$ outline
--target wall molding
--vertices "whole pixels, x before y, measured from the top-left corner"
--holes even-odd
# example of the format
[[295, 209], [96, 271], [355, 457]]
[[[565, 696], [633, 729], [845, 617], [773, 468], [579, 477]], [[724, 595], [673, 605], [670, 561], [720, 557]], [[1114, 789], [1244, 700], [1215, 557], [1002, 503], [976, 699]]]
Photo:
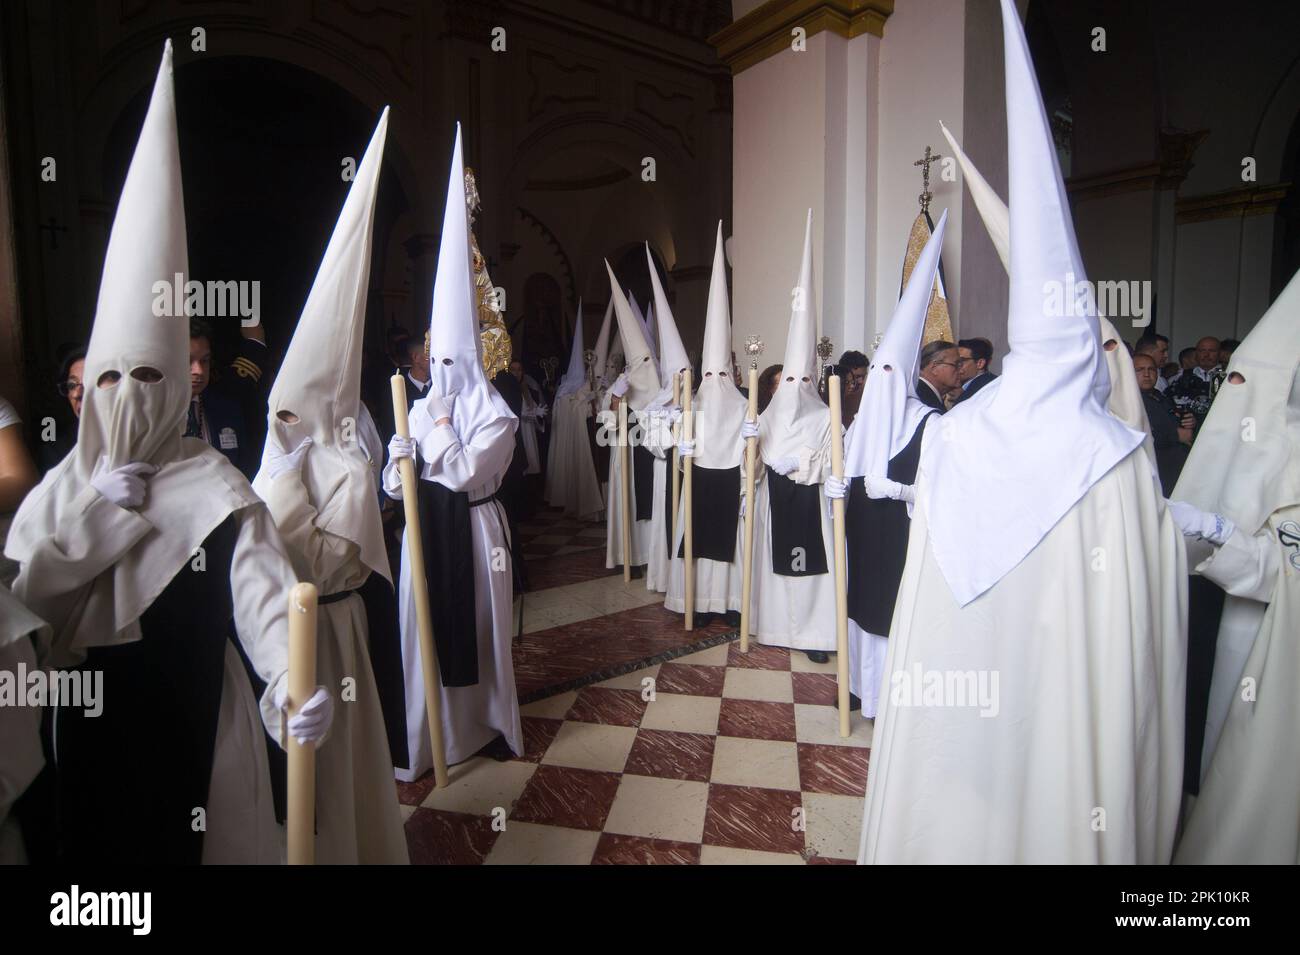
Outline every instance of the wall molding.
[[1180, 197], [1175, 203], [1176, 223], [1180, 225], [1219, 219], [1231, 219], [1274, 214], [1293, 183], [1288, 181], [1269, 185], [1258, 185], [1192, 197]]
[[727, 64], [735, 75], [790, 47], [793, 28], [803, 27], [809, 37], [826, 30], [848, 39], [867, 34], [882, 37], [885, 21], [894, 12], [895, 0], [770, 0], [710, 37], [709, 42], [717, 49], [719, 58]]

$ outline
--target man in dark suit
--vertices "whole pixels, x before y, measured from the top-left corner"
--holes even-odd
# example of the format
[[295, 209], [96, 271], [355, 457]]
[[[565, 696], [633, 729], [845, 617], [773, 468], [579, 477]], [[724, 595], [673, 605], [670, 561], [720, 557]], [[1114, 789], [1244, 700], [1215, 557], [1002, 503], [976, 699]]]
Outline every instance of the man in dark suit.
[[1165, 495], [1171, 494], [1189, 454], [1195, 426], [1195, 417], [1190, 413], [1178, 414], [1171, 399], [1159, 392], [1156, 387], [1158, 368], [1151, 355], [1139, 351], [1133, 358], [1134, 369], [1141, 392], [1152, 436], [1160, 482]]
[[942, 413], [948, 409], [943, 397], [959, 387], [957, 372], [958, 347], [951, 342], [940, 340], [927, 344], [922, 350], [919, 364], [920, 370], [917, 386], [917, 397], [926, 405]]
[[195, 318], [190, 321], [190, 372], [192, 396], [187, 418], [186, 436], [202, 438], [223, 454], [251, 481], [259, 469], [265, 434], [265, 409], [270, 376], [267, 372], [267, 350], [262, 326], [241, 327], [240, 347], [237, 354], [220, 378], [212, 377], [213, 329], [205, 320]]
[[962, 390], [953, 403], [959, 403], [971, 397], [986, 385], [998, 377], [989, 370], [993, 352], [991, 342], [983, 338], [969, 338], [958, 341], [958, 362], [957, 375]]

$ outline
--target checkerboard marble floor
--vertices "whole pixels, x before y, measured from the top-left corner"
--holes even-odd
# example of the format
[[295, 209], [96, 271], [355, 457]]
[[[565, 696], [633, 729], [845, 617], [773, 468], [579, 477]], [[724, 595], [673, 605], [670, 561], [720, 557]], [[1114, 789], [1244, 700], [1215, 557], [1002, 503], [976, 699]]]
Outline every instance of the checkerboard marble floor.
[[872, 726], [855, 713], [851, 738], [840, 739], [835, 706], [834, 663], [814, 665], [802, 653], [752, 644], [747, 656], [732, 642], [530, 704], [522, 708], [526, 745], [525, 756], [501, 761], [480, 755], [450, 769], [450, 786], [434, 792], [432, 777], [398, 787], [413, 862], [428, 864], [775, 864], [850, 863], [857, 855]]
[[604, 523], [583, 522], [573, 518], [566, 518], [560, 508], [542, 507], [529, 520], [520, 523], [519, 532], [523, 556], [528, 559], [567, 555], [606, 545], [606, 529]]

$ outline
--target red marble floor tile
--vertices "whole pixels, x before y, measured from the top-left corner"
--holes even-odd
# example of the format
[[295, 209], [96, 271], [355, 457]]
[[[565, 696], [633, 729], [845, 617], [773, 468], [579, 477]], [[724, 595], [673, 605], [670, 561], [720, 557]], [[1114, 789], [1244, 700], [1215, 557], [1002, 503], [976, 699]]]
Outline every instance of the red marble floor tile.
[[522, 716], [521, 721], [524, 738], [525, 753], [516, 759], [532, 762], [540, 762], [550, 745], [554, 740], [564, 720]]
[[774, 852], [802, 852], [804, 848], [804, 833], [797, 827], [799, 820], [796, 810], [802, 807], [801, 795], [796, 792], [717, 784], [710, 784], [703, 838], [703, 844], [735, 848]]
[[530, 560], [526, 561], [528, 581], [531, 590], [538, 590], [596, 579], [621, 573], [621, 568], [605, 568], [605, 553], [602, 548], [578, 553]]
[[609, 833], [603, 833], [597, 845], [591, 864], [633, 865], [638, 864], [699, 864], [701, 849], [700, 844], [695, 844]]
[[774, 670], [791, 670], [789, 653], [793, 652], [783, 647], [765, 646], [751, 639], [749, 653], [741, 652], [739, 641], [732, 642], [726, 665], [733, 667]]
[[618, 789], [621, 774], [552, 766], [540, 765], [528, 782], [509, 818], [518, 821], [597, 831], [603, 828]]
[[652, 777], [708, 782], [711, 776], [715, 738], [710, 735], [670, 731], [642, 729], [638, 732], [624, 769], [624, 773]]
[[796, 704], [830, 705], [835, 706], [838, 702], [838, 689], [836, 675], [825, 673], [792, 672], [793, 698]]
[[701, 696], [722, 696], [727, 668], [720, 666], [710, 666], [678, 663], [670, 661], [662, 664], [655, 681], [656, 692]]
[[755, 739], [793, 742], [796, 738], [795, 712], [793, 704], [724, 698], [721, 704], [717, 735]]
[[493, 830], [491, 817], [449, 812], [418, 807], [406, 822], [405, 828], [411, 864], [473, 865], [481, 864], [500, 834]]
[[686, 632], [681, 626], [680, 618], [653, 605], [566, 624], [529, 634], [512, 646], [517, 689], [521, 697], [534, 698], [534, 694], [560, 686], [566, 682], [605, 672], [659, 655], [695, 645], [716, 633], [726, 633], [725, 625]]
[[435, 784], [435, 777], [431, 770], [417, 780], [410, 782], [396, 781], [396, 785], [399, 803], [405, 805], [419, 806], [433, 789]]
[[804, 743], [797, 743], [801, 791], [837, 795], [864, 796], [868, 772], [869, 750], [864, 748]]
[[856, 861], [852, 859], [846, 859], [823, 856], [813, 854], [806, 859], [806, 863], [810, 865], [816, 864], [823, 865], [855, 865]]
[[565, 718], [571, 721], [631, 727], [638, 726], [648, 704], [636, 690], [595, 687], [587, 687], [580, 690]]

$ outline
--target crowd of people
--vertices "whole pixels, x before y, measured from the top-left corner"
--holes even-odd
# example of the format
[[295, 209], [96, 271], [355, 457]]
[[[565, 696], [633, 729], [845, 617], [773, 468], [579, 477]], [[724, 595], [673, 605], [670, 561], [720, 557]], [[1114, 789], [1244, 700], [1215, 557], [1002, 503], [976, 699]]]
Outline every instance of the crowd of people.
[[[525, 752], [512, 657], [515, 599], [527, 589], [517, 528], [542, 498], [585, 520], [605, 515], [607, 567], [625, 566], [673, 612], [747, 625], [747, 637], [827, 663], [845, 626], [852, 708], [875, 720], [860, 862], [1300, 862], [1294, 694], [1288, 690], [1300, 667], [1300, 279], [1294, 279], [1243, 342], [1203, 338], [1171, 368], [1168, 338], [1147, 331], [1131, 347], [1092, 302], [1068, 316], [1051, 315], [1040, 291], [1055, 275], [1084, 275], [1052, 141], [1018, 17], [1004, 0], [1010, 198], [1004, 204], [955, 144], [964, 179], [1011, 280], [1005, 356], [983, 338], [923, 340], [948, 219], [941, 215], [871, 356], [848, 350], [831, 370], [818, 366], [812, 210], [807, 215], [783, 357], [759, 375], [753, 402], [736, 361], [720, 222], [698, 362], [689, 354], [647, 247], [652, 299], [643, 315], [608, 264], [609, 303], [590, 358], [579, 319], [564, 377], [543, 387], [517, 359], [489, 378], [478, 322], [489, 286], [471, 229], [459, 129], [450, 163], [429, 327], [424, 334], [388, 333], [380, 362], [362, 360], [374, 208], [389, 117], [385, 109], [351, 186], [299, 320], [277, 362], [260, 328], [244, 329], [229, 361], [213, 362], [215, 330], [151, 313], [153, 281], [188, 271], [169, 44], [112, 227], [93, 327], [86, 347], [63, 350], [58, 384], [76, 424], [30, 455], [11, 405], [0, 403], [0, 510], [5, 514], [0, 661], [5, 672], [63, 673], [80, 694], [30, 708], [0, 705], [0, 859], [166, 863], [283, 860], [284, 750], [317, 745], [316, 860], [403, 863], [408, 857], [394, 786], [483, 752]], [[287, 596], [297, 580], [320, 592], [315, 690], [290, 694]], [[827, 370], [838, 374], [842, 412], [832, 421]]]

